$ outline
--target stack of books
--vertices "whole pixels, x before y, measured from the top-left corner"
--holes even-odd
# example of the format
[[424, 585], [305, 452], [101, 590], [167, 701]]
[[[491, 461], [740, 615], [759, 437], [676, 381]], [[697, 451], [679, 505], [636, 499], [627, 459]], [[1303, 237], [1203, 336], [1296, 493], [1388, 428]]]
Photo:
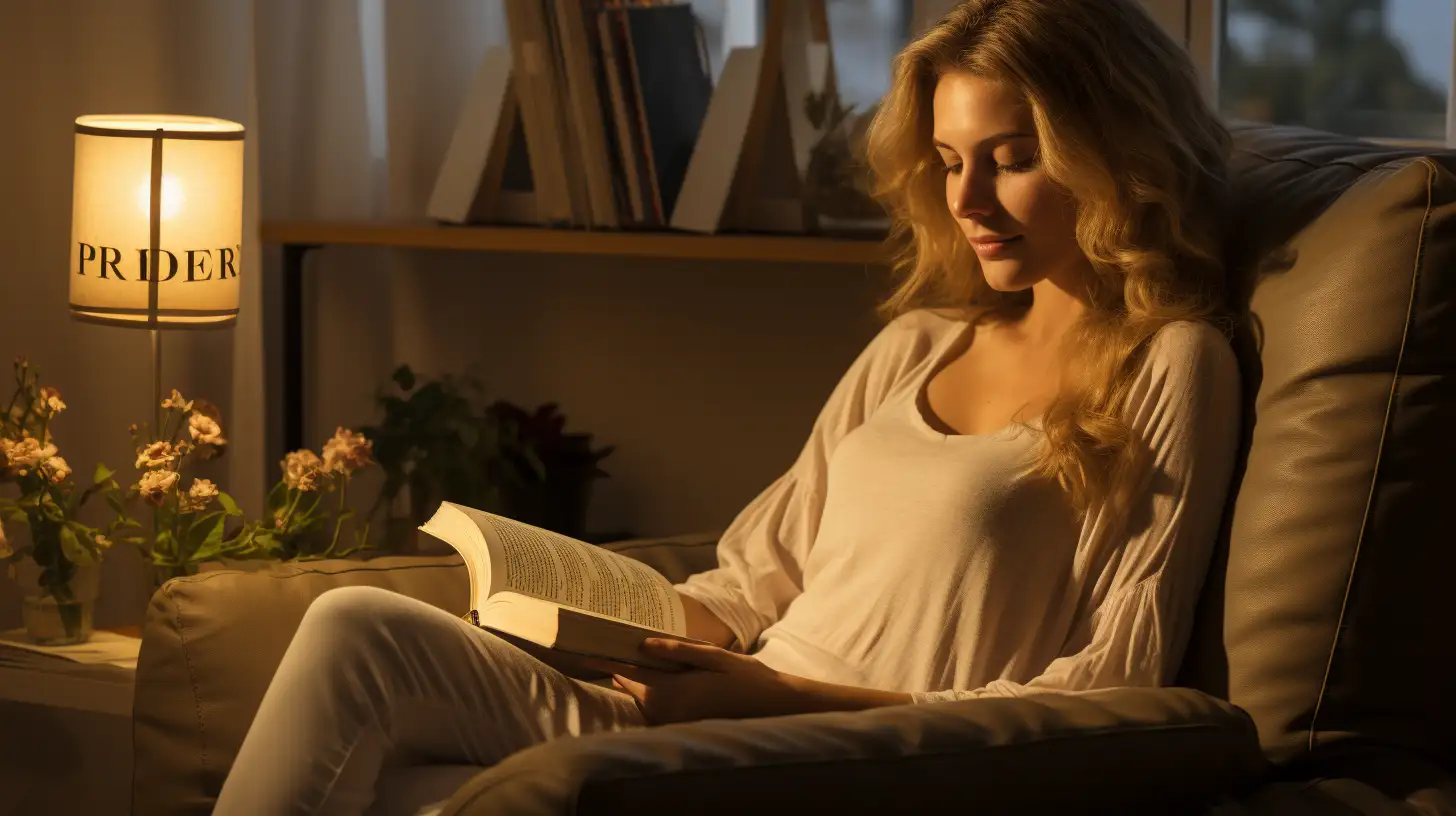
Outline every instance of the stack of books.
[[[779, 53], [783, 37], [765, 35], [765, 45], [732, 50], [715, 89], [700, 26], [688, 4], [661, 0], [504, 0], [510, 45], [489, 50], [470, 88], [426, 211], [430, 218], [456, 224], [525, 224], [602, 229], [669, 228], [710, 233], [729, 225], [733, 212], [778, 213], [749, 227], [781, 231], [801, 231], [805, 220], [795, 192], [801, 168], [795, 167]], [[779, 207], [734, 207], [731, 200], [749, 195], [755, 186], [737, 181], [745, 172], [774, 178]], [[767, 27], [780, 27], [789, 6], [776, 2]], [[785, 194], [782, 182], [786, 174], [792, 178]]]

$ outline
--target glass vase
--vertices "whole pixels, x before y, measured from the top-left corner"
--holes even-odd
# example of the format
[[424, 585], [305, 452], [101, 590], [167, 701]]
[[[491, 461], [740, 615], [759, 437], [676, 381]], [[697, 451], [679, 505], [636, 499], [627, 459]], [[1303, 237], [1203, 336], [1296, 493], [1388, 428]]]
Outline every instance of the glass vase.
[[42, 570], [32, 559], [25, 558], [16, 563], [16, 581], [20, 590], [23, 624], [28, 639], [37, 645], [56, 646], [86, 642], [92, 636], [94, 607], [99, 591], [100, 566], [76, 566], [69, 580], [58, 586], [42, 585]]

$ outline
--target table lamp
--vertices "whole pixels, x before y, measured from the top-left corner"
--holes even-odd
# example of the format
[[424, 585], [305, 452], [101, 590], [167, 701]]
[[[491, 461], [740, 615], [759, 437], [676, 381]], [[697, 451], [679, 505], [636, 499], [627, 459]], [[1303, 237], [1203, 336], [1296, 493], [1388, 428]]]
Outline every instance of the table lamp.
[[153, 417], [161, 416], [161, 329], [231, 326], [238, 312], [244, 176], [244, 128], [238, 123], [216, 118], [168, 115], [89, 115], [76, 118], [69, 300], [71, 314], [77, 319], [111, 325], [150, 329], [152, 340]]

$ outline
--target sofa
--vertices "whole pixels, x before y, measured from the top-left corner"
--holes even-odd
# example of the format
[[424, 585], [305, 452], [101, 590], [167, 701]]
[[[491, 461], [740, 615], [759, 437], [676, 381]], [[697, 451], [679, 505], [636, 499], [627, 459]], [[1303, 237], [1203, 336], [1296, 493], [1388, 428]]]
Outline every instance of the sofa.
[[[456, 790], [441, 812], [452, 815], [807, 812], [1134, 813], [1265, 814], [1456, 814], [1456, 538], [1445, 512], [1456, 505], [1456, 155], [1395, 148], [1302, 129], [1236, 124], [1232, 204], [1227, 225], [1231, 294], [1241, 313], [1235, 343], [1247, 382], [1243, 446], [1223, 526], [1176, 685], [733, 721], [710, 721], [558, 741], [520, 752], [491, 768], [448, 766], [391, 769], [380, 781], [379, 813], [416, 813], [425, 790]], [[221, 570], [169, 581], [154, 594], [145, 620], [134, 706], [134, 812], [148, 816], [208, 813], [286, 645], [311, 600], [331, 588], [354, 584], [380, 585], [458, 613], [466, 611], [467, 577], [458, 557], [431, 556], [274, 565], [260, 570]], [[678, 580], [714, 564], [713, 534], [609, 544]]]

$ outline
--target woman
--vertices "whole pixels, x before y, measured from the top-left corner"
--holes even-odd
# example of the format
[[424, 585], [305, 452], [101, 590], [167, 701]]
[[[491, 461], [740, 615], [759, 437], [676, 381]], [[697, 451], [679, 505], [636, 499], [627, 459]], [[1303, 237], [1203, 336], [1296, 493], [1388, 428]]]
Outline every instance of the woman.
[[377, 588], [346, 588], [325, 593], [312, 605], [287, 652], [221, 794], [216, 813], [358, 813], [368, 806], [384, 763], [491, 763], [532, 744], [567, 735], [713, 717], [750, 717], [1168, 682], [1179, 661], [1230, 479], [1238, 426], [1238, 376], [1232, 352], [1214, 327], [1221, 304], [1217, 214], [1224, 183], [1226, 132], [1206, 106], [1187, 57], [1132, 0], [971, 0], [903, 50], [868, 141], [872, 167], [901, 239], [904, 281], [885, 307], [895, 317], [862, 353], [830, 396], [794, 466], [741, 512], [719, 543], [720, 566], [680, 585], [690, 634], [716, 647], [649, 642], [643, 648], [699, 668], [679, 675], [639, 670], [615, 679], [617, 690], [576, 682], [441, 610]]

